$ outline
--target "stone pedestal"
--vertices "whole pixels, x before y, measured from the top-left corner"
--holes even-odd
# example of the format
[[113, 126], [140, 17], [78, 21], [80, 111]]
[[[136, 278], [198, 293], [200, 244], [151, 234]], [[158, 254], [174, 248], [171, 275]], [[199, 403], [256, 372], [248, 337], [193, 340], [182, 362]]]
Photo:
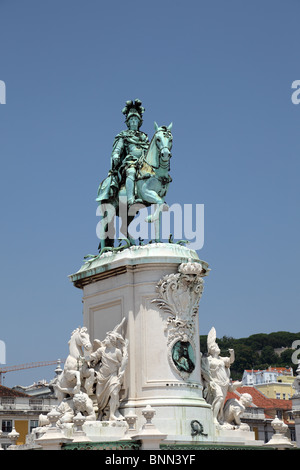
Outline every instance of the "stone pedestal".
[[292, 448], [295, 446], [292, 443], [289, 438], [285, 435], [288, 428], [288, 426], [281, 420], [276, 417], [271, 423], [272, 426], [275, 432], [272, 437], [268, 443], [264, 444], [265, 447], [271, 447], [276, 449], [281, 450]]
[[46, 426], [46, 430], [41, 437], [35, 440], [35, 444], [40, 447], [44, 450], [60, 450], [62, 445], [63, 444], [69, 443], [73, 440], [66, 437], [63, 433], [61, 429], [57, 426], [57, 422], [59, 418], [60, 414], [54, 407], [47, 415], [51, 426]]
[[152, 422], [152, 420], [156, 412], [150, 405], [147, 405], [145, 409], [142, 410], [142, 413], [146, 420], [146, 423], [142, 427], [138, 434], [132, 436], [132, 439], [140, 440], [141, 444], [141, 450], [159, 450], [161, 444], [167, 436], [166, 434], [162, 434], [159, 430], [158, 431]]
[[296, 442], [297, 447], [300, 448], [300, 361], [299, 361], [297, 370], [296, 371], [297, 374], [295, 380], [293, 384], [294, 390], [295, 388], [295, 393], [292, 397], [292, 408], [293, 418], [295, 422], [295, 426]]
[[[296, 409], [293, 409], [293, 418], [295, 422], [295, 427], [296, 441], [296, 445], [299, 449], [300, 447], [300, 408]], [[300, 403], [300, 398], [299, 401]]]
[[156, 414], [153, 421], [158, 430], [172, 440], [191, 440], [191, 420], [198, 420], [204, 428], [204, 433], [193, 438], [193, 442], [207, 439], [204, 434], [212, 436], [214, 432], [211, 408], [203, 398], [202, 391], [198, 315], [198, 305], [203, 289], [203, 278], [209, 271], [207, 263], [200, 261], [196, 252], [180, 245], [156, 243], [148, 245], [134, 247], [115, 253], [108, 252], [86, 264], [76, 273], [69, 277], [75, 286], [83, 290], [83, 324], [87, 327], [92, 341], [96, 339], [103, 340], [107, 332], [112, 330], [125, 316], [124, 335], [129, 341], [129, 357], [121, 393], [121, 412], [124, 416], [135, 414], [137, 418], [137, 430], [143, 424], [142, 409], [149, 405], [156, 409]]
[[292, 408], [293, 418], [295, 422], [295, 426], [296, 442], [297, 447], [300, 448], [300, 393], [297, 391], [292, 397]]

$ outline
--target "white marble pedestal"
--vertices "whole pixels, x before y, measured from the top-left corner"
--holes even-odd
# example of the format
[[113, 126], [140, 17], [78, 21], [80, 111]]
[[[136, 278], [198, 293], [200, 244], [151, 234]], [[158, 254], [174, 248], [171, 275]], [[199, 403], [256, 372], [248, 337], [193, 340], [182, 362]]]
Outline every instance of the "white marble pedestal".
[[[142, 415], [142, 409], [149, 405], [156, 409], [156, 414], [153, 422], [159, 431], [167, 435], [167, 439], [174, 441], [204, 441], [215, 434], [210, 407], [203, 398], [202, 393], [198, 314], [198, 305], [203, 289], [203, 278], [209, 271], [207, 263], [200, 261], [196, 252], [180, 245], [156, 243], [151, 245], [132, 247], [116, 253], [105, 253], [99, 258], [87, 263], [76, 273], [69, 277], [75, 286], [83, 290], [83, 323], [88, 329], [91, 340], [96, 339], [103, 340], [107, 332], [112, 330], [125, 317], [124, 335], [129, 341], [129, 358], [121, 394], [121, 412], [124, 416], [132, 414], [137, 415], [136, 428], [137, 432], [144, 422]], [[182, 344], [189, 344], [189, 354], [193, 361], [193, 369], [188, 372], [177, 367], [172, 357], [176, 343], [176, 348], [180, 348]], [[200, 422], [204, 433], [192, 436], [191, 423], [194, 419]]]

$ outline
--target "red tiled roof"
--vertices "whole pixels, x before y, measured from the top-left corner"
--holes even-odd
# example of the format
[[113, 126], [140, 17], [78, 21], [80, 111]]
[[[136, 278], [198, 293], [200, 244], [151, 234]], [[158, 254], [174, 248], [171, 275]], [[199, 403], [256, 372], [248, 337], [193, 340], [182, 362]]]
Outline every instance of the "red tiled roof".
[[254, 387], [248, 386], [237, 387], [236, 391], [239, 393], [229, 392], [227, 395], [227, 399], [232, 398], [238, 398], [240, 394], [244, 393], [248, 393], [252, 396], [253, 400], [253, 404], [260, 408], [267, 409], [271, 409], [292, 410], [292, 401], [290, 400], [276, 399], [272, 399], [267, 397], [261, 392]]
[[267, 370], [281, 372], [291, 372], [292, 370], [292, 368], [280, 367], [271, 367]]
[[269, 369], [259, 370], [261, 369], [255, 370], [256, 369], [244, 370], [249, 373], [264, 372], [275, 372], [273, 371], [280, 372], [291, 372], [291, 368], [279, 367], [270, 367]]
[[22, 392], [17, 391], [7, 387], [0, 385], [0, 397], [28, 397], [30, 396]]

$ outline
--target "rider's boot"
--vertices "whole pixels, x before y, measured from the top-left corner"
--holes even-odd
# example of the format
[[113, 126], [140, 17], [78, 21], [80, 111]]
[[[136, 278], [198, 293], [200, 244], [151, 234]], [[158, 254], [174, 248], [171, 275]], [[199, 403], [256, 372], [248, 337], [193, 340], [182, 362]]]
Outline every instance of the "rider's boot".
[[126, 175], [127, 175], [125, 187], [126, 187], [127, 202], [128, 206], [133, 205], [135, 202], [135, 169], [133, 168], [129, 168], [127, 171]]

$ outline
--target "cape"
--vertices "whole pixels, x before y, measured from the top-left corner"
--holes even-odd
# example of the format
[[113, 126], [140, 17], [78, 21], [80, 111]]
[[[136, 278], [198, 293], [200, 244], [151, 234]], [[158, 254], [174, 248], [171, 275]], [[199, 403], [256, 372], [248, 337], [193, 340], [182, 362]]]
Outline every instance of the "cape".
[[115, 149], [118, 144], [120, 139], [122, 139], [127, 142], [133, 144], [137, 145], [144, 149], [145, 150], [147, 150], [150, 144], [148, 138], [147, 134], [144, 134], [146, 133], [139, 131], [135, 131], [125, 130], [123, 131], [122, 131], [115, 137], [113, 145], [112, 156], [113, 154]]

